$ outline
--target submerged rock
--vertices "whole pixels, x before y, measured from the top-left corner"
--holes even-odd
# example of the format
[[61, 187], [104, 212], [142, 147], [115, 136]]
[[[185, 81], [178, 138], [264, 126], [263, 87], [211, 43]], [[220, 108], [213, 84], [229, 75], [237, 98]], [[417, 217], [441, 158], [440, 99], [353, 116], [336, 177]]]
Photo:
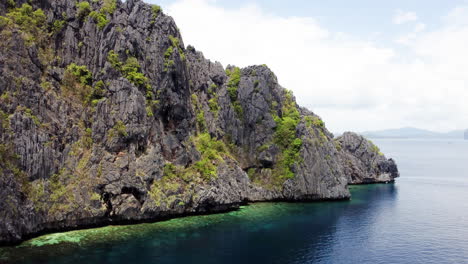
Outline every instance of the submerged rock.
[[348, 184], [392, 181], [398, 174], [395, 163], [374, 151], [371, 143], [353, 133], [335, 140], [317, 115], [297, 105], [291, 92], [280, 86], [274, 73], [266, 66], [253, 66], [241, 69], [229, 65], [225, 70], [220, 63], [207, 60], [193, 47], [185, 47], [176, 24], [157, 7], [135, 0], [123, 2], [113, 0], [80, 2], [62, 0], [50, 1], [0, 1], [0, 32], [2, 53], [0, 60], [0, 243], [14, 243], [43, 232], [119, 223], [150, 221], [183, 215], [216, 212], [233, 209], [247, 202], [279, 200], [293, 201], [346, 199], [350, 196]]

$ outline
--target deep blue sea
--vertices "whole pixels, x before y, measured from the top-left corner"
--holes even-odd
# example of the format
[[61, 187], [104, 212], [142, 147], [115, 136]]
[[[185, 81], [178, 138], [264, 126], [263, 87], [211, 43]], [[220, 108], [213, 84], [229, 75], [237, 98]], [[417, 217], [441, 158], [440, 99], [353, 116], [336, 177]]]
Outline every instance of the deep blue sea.
[[401, 176], [395, 184], [358, 186], [352, 188], [352, 201], [309, 203], [262, 203], [246, 206], [237, 211], [223, 214], [188, 217], [158, 223], [127, 226], [116, 226], [47, 235], [28, 241], [17, 247], [0, 249], [0, 262], [33, 263], [178, 263], [345, 263], [468, 263], [468, 141], [456, 140], [373, 140], [386, 155], [397, 160]]

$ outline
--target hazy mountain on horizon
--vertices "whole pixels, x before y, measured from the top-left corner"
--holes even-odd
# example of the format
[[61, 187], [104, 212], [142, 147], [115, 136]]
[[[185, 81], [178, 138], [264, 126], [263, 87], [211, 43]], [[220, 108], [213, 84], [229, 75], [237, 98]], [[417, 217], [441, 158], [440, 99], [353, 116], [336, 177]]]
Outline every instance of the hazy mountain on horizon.
[[375, 131], [369, 131], [361, 132], [361, 134], [367, 137], [372, 138], [453, 138], [462, 139], [464, 138], [464, 134], [466, 130], [456, 130], [443, 133], [422, 129], [411, 127], [402, 127], [404, 128], [392, 129], [381, 130]]

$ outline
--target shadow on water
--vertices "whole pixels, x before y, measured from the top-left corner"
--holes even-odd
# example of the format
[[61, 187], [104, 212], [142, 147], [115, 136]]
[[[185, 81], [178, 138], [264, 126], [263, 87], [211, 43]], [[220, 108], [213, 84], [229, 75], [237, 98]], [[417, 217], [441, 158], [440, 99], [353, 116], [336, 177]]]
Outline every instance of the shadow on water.
[[288, 263], [329, 262], [333, 257], [336, 247], [354, 235], [364, 237], [369, 233], [373, 222], [379, 216], [379, 212], [391, 208], [399, 187], [393, 184], [381, 185], [351, 186], [353, 199], [349, 201], [309, 203], [259, 203], [243, 207], [237, 211], [221, 214], [181, 218], [157, 223], [128, 226], [115, 226], [47, 235], [26, 242], [18, 246], [0, 249], [0, 261], [19, 263], [205, 263]]

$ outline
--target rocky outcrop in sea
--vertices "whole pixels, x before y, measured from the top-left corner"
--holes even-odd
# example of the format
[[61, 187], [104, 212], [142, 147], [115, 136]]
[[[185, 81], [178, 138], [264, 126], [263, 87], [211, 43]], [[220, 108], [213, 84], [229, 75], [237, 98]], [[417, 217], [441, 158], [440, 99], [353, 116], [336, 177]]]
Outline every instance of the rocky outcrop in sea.
[[234, 209], [242, 204], [259, 201], [305, 201], [349, 199], [348, 184], [380, 182], [391, 182], [399, 175], [395, 163], [385, 158], [372, 143], [351, 132], [335, 139], [318, 115], [297, 105], [293, 94], [279, 85], [275, 74], [265, 65], [240, 68], [209, 61], [192, 46], [186, 47], [174, 21], [159, 8], [137, 0], [69, 1], [26, 0], [8, 1], [2, 0], [0, 8], [0, 160], [0, 243], [15, 243], [40, 233], [119, 223], [150, 221], [185, 215], [217, 212]]
[[344, 171], [349, 184], [390, 183], [396, 178], [400, 176], [395, 161], [392, 159], [387, 159], [377, 146], [371, 141], [355, 133], [347, 132], [334, 140], [344, 149], [340, 152], [343, 163]]

